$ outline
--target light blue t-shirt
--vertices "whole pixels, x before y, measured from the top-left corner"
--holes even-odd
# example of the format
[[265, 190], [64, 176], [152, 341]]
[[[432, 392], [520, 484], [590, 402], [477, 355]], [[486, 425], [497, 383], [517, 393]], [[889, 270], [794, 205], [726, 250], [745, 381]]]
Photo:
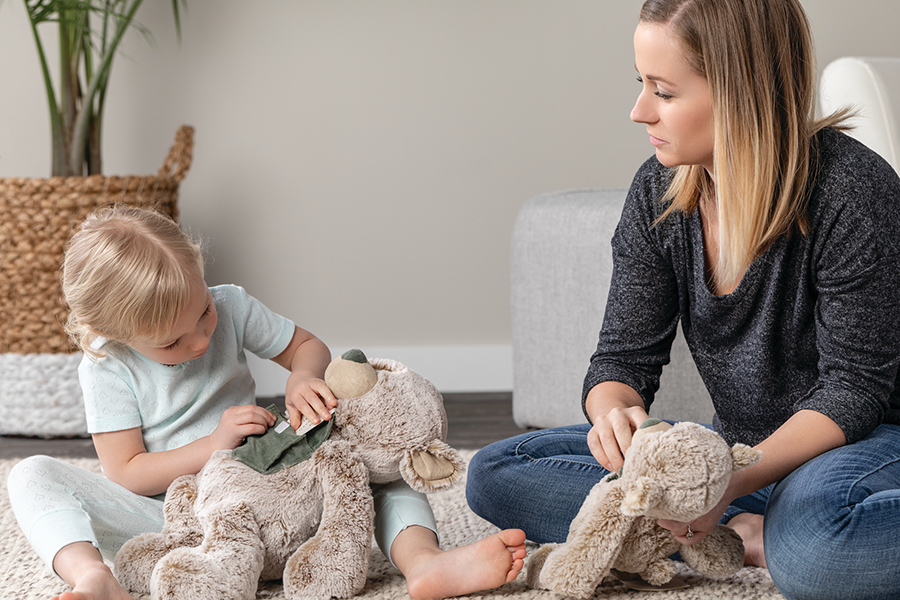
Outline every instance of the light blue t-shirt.
[[238, 286], [222, 285], [210, 289], [218, 315], [217, 324], [207, 352], [198, 359], [173, 366], [157, 363], [120, 344], [101, 345], [107, 356], [95, 361], [85, 356], [79, 367], [79, 378], [84, 395], [88, 433], [101, 433], [141, 427], [145, 448], [151, 452], [178, 448], [213, 432], [225, 410], [230, 407], [255, 403], [255, 383], [248, 368], [245, 349], [264, 359], [274, 358], [286, 349], [293, 336], [294, 323], [273, 312]]

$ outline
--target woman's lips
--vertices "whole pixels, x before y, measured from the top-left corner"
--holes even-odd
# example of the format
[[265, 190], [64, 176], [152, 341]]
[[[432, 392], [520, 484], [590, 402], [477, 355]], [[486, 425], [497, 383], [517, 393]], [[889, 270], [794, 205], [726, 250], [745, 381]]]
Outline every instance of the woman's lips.
[[648, 134], [650, 138], [650, 143], [655, 146], [659, 146], [664, 144], [667, 143], [663, 140], [656, 137], [651, 134]]

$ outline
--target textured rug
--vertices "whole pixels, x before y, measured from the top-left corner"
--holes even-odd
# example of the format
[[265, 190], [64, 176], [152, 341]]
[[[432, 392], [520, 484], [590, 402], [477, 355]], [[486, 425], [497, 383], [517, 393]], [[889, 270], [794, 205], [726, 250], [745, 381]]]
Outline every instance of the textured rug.
[[[12, 513], [6, 491], [7, 476], [15, 460], [0, 460], [0, 569], [0, 600], [27, 600], [46, 599], [69, 588], [52, 574], [39, 560], [22, 535]], [[696, 574], [681, 564], [678, 575], [691, 586], [681, 590], [641, 592], [630, 590], [621, 584], [604, 584], [593, 597], [599, 600], [652, 599], [665, 600], [705, 600], [719, 599], [742, 600], [784, 600], [764, 569], [746, 568], [728, 579], [713, 581]], [[466, 506], [463, 483], [448, 491], [430, 496], [444, 547], [452, 547], [472, 542], [496, 531], [494, 527], [473, 514]], [[359, 597], [374, 600], [408, 599], [404, 578], [376, 548], [372, 551], [367, 586]], [[560, 597], [555, 593], [526, 588], [524, 573], [515, 581], [492, 591], [468, 596], [490, 600], [512, 598], [530, 600], [555, 600]], [[261, 585], [257, 598], [279, 600], [284, 598], [282, 587], [277, 582]], [[95, 472], [99, 471], [99, 461], [90, 459], [71, 459], [72, 463]], [[462, 451], [467, 460], [475, 451]], [[137, 596], [137, 600], [149, 600], [149, 596]]]

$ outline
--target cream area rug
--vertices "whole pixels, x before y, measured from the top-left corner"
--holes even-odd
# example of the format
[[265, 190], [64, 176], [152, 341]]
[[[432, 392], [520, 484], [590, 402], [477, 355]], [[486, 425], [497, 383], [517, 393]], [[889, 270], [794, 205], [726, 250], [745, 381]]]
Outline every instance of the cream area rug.
[[[0, 600], [30, 600], [45, 599], [70, 589], [42, 564], [22, 535], [10, 507], [6, 486], [7, 476], [15, 460], [0, 460]], [[634, 591], [608, 579], [593, 597], [599, 600], [706, 600], [718, 599], [741, 600], [783, 600], [765, 569], [745, 568], [729, 579], [715, 581], [707, 579], [680, 565], [678, 574], [690, 587], [668, 591]], [[430, 499], [437, 519], [443, 547], [447, 548], [470, 543], [498, 530], [467, 509], [463, 481], [451, 490], [431, 495]], [[377, 547], [372, 549], [367, 586], [359, 598], [378, 600], [408, 599], [404, 578], [386, 559]], [[525, 574], [521, 573], [517, 580], [494, 590], [467, 597], [489, 600], [519, 599], [528, 600], [556, 600], [561, 597], [553, 592], [529, 589], [525, 584]], [[281, 585], [276, 582], [261, 585], [256, 598], [278, 600], [285, 599]], [[94, 459], [70, 459], [71, 463], [99, 473], [99, 462]], [[462, 450], [464, 458], [469, 459], [475, 452]], [[149, 600], [149, 596], [138, 595], [135, 600]]]

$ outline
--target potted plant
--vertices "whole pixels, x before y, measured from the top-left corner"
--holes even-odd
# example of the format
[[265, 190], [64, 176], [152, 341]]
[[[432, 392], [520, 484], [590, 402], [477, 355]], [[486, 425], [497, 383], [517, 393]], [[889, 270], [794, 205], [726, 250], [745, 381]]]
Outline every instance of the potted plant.
[[[154, 207], [177, 218], [177, 189], [191, 163], [193, 128], [182, 127], [163, 166], [155, 176], [106, 177], [102, 173], [101, 141], [104, 107], [112, 66], [125, 33], [130, 29], [149, 35], [134, 19], [143, 0], [25, 0], [45, 86], [50, 121], [52, 155], [50, 179], [0, 178], [0, 382], [0, 434], [51, 436], [62, 435], [85, 435], [84, 411], [77, 379], [77, 366], [81, 358], [62, 328], [68, 313], [61, 292], [59, 273], [65, 245], [74, 227], [92, 210], [117, 202]], [[49, 32], [59, 38], [58, 86], [54, 86], [44, 37]], [[180, 36], [179, 1], [171, 0], [175, 23]]]
[[[51, 129], [52, 163], [51, 172], [52, 176], [78, 176], [102, 173], [101, 130], [107, 88], [113, 64], [124, 35], [131, 27], [149, 35], [134, 19], [143, 0], [24, 0], [34, 36], [46, 92]], [[41, 32], [47, 25], [55, 25], [59, 46], [59, 86], [54, 86]], [[180, 14], [178, 0], [171, 0], [176, 29], [180, 35]]]

